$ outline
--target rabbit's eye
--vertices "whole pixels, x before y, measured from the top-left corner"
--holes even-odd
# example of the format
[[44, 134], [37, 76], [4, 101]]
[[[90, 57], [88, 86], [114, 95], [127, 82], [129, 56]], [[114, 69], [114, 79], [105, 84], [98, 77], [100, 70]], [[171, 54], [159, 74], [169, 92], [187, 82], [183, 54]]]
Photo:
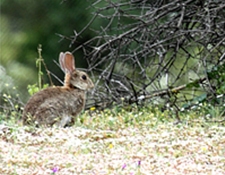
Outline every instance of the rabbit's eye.
[[85, 80], [87, 79], [86, 75], [82, 75], [82, 79]]

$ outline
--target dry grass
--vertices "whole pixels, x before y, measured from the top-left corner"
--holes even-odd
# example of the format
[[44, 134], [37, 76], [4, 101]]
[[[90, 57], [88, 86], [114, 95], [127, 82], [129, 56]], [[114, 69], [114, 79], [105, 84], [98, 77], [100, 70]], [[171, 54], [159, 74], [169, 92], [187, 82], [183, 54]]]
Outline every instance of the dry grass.
[[106, 112], [95, 114], [91, 117], [86, 114], [82, 115], [78, 120], [76, 126], [68, 128], [54, 128], [36, 129], [19, 126], [16, 127], [3, 125], [0, 131], [0, 174], [19, 175], [48, 175], [52, 174], [61, 175], [79, 174], [98, 175], [124, 174], [128, 175], [171, 174], [214, 174], [216, 175], [225, 174], [225, 128], [217, 125], [208, 125], [198, 120], [194, 125], [184, 124], [175, 125], [169, 120], [163, 121], [159, 117], [160, 113], [148, 113], [148, 111], [136, 112], [121, 112], [115, 113], [107, 111]]

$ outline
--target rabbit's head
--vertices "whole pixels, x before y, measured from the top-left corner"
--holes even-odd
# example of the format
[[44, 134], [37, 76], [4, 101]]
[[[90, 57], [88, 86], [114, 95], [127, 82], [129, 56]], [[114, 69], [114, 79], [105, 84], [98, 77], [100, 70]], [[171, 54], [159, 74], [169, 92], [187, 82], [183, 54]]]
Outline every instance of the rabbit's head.
[[64, 71], [65, 75], [64, 86], [70, 87], [74, 87], [85, 91], [93, 88], [94, 86], [93, 82], [92, 81], [86, 73], [82, 71], [76, 70], [74, 57], [73, 56], [70, 52], [64, 52], [66, 53], [61, 52], [59, 56], [59, 62], [62, 70]]

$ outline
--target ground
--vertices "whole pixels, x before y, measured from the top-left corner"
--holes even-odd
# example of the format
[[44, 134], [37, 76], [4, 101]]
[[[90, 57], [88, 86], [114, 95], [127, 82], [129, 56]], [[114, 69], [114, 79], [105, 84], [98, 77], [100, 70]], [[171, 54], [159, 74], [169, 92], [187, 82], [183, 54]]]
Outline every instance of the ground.
[[225, 174], [225, 126], [204, 123], [198, 120], [190, 122], [183, 122], [179, 124], [175, 124], [171, 120], [166, 121], [161, 119], [154, 114], [149, 114], [144, 112], [130, 113], [125, 113], [112, 113], [106, 114], [100, 113], [91, 116], [85, 115], [77, 120], [77, 125], [66, 128], [40, 128], [36, 129], [25, 126], [19, 126], [15, 127], [2, 124], [0, 131], [0, 174], [13, 175], [47, 175], [51, 174], [62, 175], [78, 174], [99, 175], [138, 175], [161, 174], [199, 174], [219, 175]]

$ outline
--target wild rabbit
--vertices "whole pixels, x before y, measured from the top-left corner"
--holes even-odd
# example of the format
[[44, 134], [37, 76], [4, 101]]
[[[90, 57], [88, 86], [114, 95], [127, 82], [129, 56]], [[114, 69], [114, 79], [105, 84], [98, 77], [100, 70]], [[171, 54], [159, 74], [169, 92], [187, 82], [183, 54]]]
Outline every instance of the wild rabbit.
[[60, 127], [64, 127], [73, 124], [76, 116], [81, 112], [85, 105], [86, 97], [86, 91], [95, 87], [92, 81], [86, 73], [82, 71], [76, 70], [75, 65], [75, 61], [73, 55], [69, 52], [64, 52], [66, 53], [61, 52], [59, 56], [59, 62], [61, 67], [65, 74], [64, 86], [50, 87], [40, 91], [32, 96], [29, 100], [24, 109], [23, 114], [23, 124], [32, 124], [36, 126], [51, 126], [55, 125]]

